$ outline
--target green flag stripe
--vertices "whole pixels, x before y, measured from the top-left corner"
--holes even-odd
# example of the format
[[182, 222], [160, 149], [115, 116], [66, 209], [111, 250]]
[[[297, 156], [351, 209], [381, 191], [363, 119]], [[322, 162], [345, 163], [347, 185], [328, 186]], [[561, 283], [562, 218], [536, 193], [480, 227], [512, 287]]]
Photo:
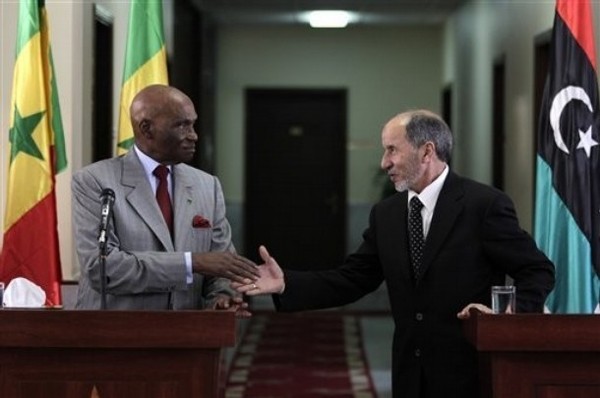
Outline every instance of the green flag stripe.
[[123, 149], [128, 150], [133, 146], [134, 142], [134, 138], [132, 137], [127, 139], [126, 139], [118, 143], [118, 147], [122, 148]]
[[125, 64], [125, 69], [123, 77], [123, 83], [127, 81], [137, 70], [163, 47], [164, 43], [163, 31], [162, 2], [149, 0], [134, 0], [132, 4], [131, 12], [129, 20], [129, 31], [126, 53], [128, 58]]
[[39, 12], [37, 0], [25, 0], [26, 4], [26, 7], [19, 7], [19, 15], [17, 33], [18, 34], [16, 48], [16, 54], [19, 54], [28, 41], [40, 30]]
[[51, 100], [52, 114], [51, 127], [54, 134], [54, 145], [56, 158], [55, 159], [55, 173], [58, 173], [64, 170], [67, 166], [67, 160], [65, 144], [64, 133], [59, 100], [55, 74], [55, 70], [51, 48], [49, 49], [50, 71], [51, 97], [50, 102]]
[[547, 298], [547, 306], [552, 313], [592, 313], [600, 298], [600, 281], [594, 271], [591, 261], [591, 250], [590, 243], [578, 226], [568, 208], [555, 191], [552, 185], [552, 171], [547, 163], [538, 154], [537, 159], [536, 197], [536, 217], [534, 231], [535, 239], [539, 246], [556, 266], [556, 286]]

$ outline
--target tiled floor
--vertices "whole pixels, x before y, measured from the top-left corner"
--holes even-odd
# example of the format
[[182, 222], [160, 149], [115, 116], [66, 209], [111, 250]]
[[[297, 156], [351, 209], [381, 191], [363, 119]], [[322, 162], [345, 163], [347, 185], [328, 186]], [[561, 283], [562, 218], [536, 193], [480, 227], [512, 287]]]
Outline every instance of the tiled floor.
[[394, 325], [391, 316], [378, 316], [364, 316], [361, 320], [364, 343], [370, 370], [373, 381], [378, 394], [378, 398], [392, 398], [391, 389], [391, 348], [393, 331]]

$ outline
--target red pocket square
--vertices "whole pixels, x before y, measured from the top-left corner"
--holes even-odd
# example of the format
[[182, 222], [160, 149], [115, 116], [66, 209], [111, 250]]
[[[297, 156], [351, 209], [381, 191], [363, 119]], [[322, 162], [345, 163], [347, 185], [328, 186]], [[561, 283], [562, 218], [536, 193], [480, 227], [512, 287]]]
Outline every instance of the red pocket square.
[[209, 228], [212, 226], [211, 225], [210, 221], [199, 215], [197, 215], [193, 217], [192, 224], [193, 228]]

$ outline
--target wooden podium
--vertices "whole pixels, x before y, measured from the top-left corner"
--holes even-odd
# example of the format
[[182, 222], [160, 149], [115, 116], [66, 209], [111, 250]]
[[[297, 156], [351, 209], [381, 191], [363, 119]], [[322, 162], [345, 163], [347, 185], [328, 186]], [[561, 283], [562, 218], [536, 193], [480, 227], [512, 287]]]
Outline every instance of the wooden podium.
[[198, 397], [205, 398], [219, 397], [221, 348], [235, 345], [235, 314], [231, 311], [76, 311], [54, 310], [18, 310], [0, 309], [0, 397], [13, 398], [144, 398]]
[[465, 321], [465, 331], [467, 338], [476, 348], [480, 354], [480, 375], [482, 382], [483, 398], [600, 398], [600, 315], [554, 315], [532, 314], [494, 315], [472, 314], [471, 319]]

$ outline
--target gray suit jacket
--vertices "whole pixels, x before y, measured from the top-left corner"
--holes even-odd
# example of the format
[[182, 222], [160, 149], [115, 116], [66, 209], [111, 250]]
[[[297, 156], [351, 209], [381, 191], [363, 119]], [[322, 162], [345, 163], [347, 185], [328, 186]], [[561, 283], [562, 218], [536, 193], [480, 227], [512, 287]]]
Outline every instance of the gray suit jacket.
[[[100, 220], [101, 204], [100, 195], [103, 189], [110, 188], [115, 192], [114, 212], [108, 229], [106, 267], [107, 291], [107, 309], [138, 310], [183, 309], [197, 309], [205, 307], [217, 293], [231, 293], [228, 280], [195, 274], [193, 284], [186, 283], [185, 252], [234, 251], [229, 224], [225, 216], [225, 203], [218, 178], [184, 164], [173, 166], [173, 182], [174, 236], [172, 240], [140, 161], [134, 150], [130, 150], [126, 155], [94, 163], [74, 173], [72, 182], [73, 204], [73, 218], [76, 247], [81, 271], [76, 309], [99, 309], [101, 298], [101, 264], [99, 257], [98, 235]], [[195, 227], [191, 221], [198, 215], [211, 222], [209, 227]]]

